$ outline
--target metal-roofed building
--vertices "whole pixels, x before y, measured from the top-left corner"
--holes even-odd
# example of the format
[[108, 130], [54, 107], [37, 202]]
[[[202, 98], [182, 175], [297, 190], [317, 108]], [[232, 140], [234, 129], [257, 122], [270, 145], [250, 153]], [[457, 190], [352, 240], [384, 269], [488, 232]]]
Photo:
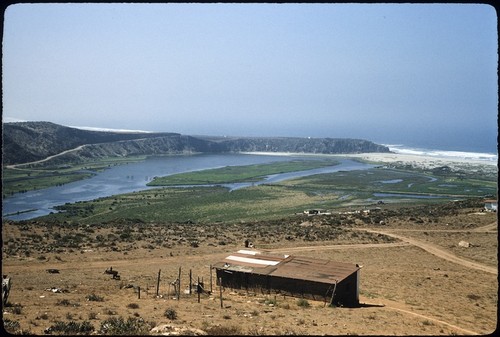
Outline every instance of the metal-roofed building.
[[355, 306], [359, 305], [359, 266], [354, 264], [287, 255], [278, 255], [252, 250], [241, 250], [228, 256], [213, 266], [216, 270], [218, 284], [227, 287], [237, 289], [257, 290], [287, 294], [298, 297], [310, 298], [316, 300], [324, 300], [336, 305]]

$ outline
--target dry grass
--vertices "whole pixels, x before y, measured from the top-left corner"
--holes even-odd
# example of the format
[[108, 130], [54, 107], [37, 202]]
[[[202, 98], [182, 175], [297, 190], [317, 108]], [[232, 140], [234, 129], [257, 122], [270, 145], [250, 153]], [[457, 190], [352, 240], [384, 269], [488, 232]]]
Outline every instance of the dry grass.
[[[46, 227], [28, 223], [28, 228], [9, 223], [2, 225], [4, 249], [2, 260], [3, 273], [11, 276], [13, 283], [8, 303], [4, 310], [4, 320], [14, 333], [43, 334], [45, 329], [59, 321], [92, 324], [97, 332], [102, 323], [111, 318], [135, 318], [151, 328], [165, 324], [193, 335], [198, 329], [213, 335], [344, 335], [348, 334], [371, 335], [440, 335], [476, 333], [485, 334], [493, 332], [497, 323], [497, 275], [470, 269], [442, 259], [411, 245], [379, 248], [363, 248], [354, 244], [387, 242], [374, 234], [353, 235], [350, 224], [331, 225], [327, 218], [312, 217], [307, 219], [313, 226], [300, 226], [305, 219], [290, 223], [286, 233], [279, 232], [279, 227], [244, 224], [227, 225], [217, 231], [215, 226], [186, 230], [187, 225], [164, 226], [162, 231], [152, 225], [153, 231], [131, 225], [134, 241], [118, 240], [114, 246], [93, 244], [91, 240], [75, 248], [54, 246], [48, 250], [54, 233], [83, 233], [91, 237], [123, 234], [123, 228], [99, 226], [89, 229], [60, 228], [49, 233]], [[181, 267], [181, 288], [186, 291], [190, 269], [194, 279], [203, 279], [206, 289], [210, 289], [210, 265], [220, 260], [229, 253], [241, 248], [245, 237], [251, 237], [257, 248], [265, 244], [278, 248], [315, 246], [292, 252], [294, 254], [362, 264], [360, 287], [362, 308], [330, 308], [321, 301], [308, 300], [310, 307], [300, 306], [295, 298], [278, 295], [224, 289], [222, 309], [214, 279], [212, 285], [213, 295], [203, 294], [198, 304], [197, 294], [182, 293], [180, 300], [174, 299], [171, 282], [176, 279]], [[474, 215], [472, 208], [453, 215], [453, 229], [466, 232], [439, 232], [450, 228], [450, 218], [436, 217], [418, 224], [400, 214], [385, 217], [384, 229], [428, 241], [456, 254], [486, 264], [495, 265], [490, 259], [497, 253], [497, 236], [493, 233], [476, 233], [467, 231], [496, 221], [496, 214]], [[300, 236], [304, 229], [339, 231], [335, 237], [322, 242], [320, 235], [309, 241]], [[450, 248], [459, 238], [479, 243], [481, 249], [471, 253]], [[111, 266], [120, 273], [120, 280], [114, 279], [103, 271]], [[324, 248], [318, 247], [351, 242], [353, 248]], [[415, 229], [416, 225], [422, 226], [418, 232], [402, 231], [403, 227]], [[190, 245], [190, 239], [198, 239], [199, 245], [196, 249]], [[286, 234], [294, 231], [293, 241], [285, 239]], [[59, 269], [59, 274], [46, 273], [49, 268]], [[362, 222], [351, 220], [358, 227], [364, 226]], [[157, 280], [159, 272], [161, 282], [157, 290]], [[268, 237], [273, 235], [277, 236], [273, 243]], [[155, 244], [157, 237], [165, 238]], [[464, 227], [473, 223], [473, 228]], [[227, 244], [218, 244], [223, 239]]]

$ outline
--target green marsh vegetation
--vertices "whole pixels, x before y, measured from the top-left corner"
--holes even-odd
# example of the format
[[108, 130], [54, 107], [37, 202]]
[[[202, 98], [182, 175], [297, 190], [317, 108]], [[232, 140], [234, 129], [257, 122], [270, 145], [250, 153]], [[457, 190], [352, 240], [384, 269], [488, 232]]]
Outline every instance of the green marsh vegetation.
[[97, 172], [104, 170], [112, 166], [125, 164], [144, 160], [146, 156], [136, 156], [138, 157], [107, 158], [89, 162], [76, 164], [49, 165], [41, 163], [35, 164], [21, 164], [14, 167], [2, 167], [2, 189], [3, 197], [19, 193], [61, 185], [91, 177]]
[[407, 195], [427, 195], [442, 196], [446, 198], [463, 197], [478, 197], [490, 194], [496, 195], [496, 182], [488, 178], [480, 179], [476, 177], [472, 178], [464, 178], [458, 174], [437, 175], [432, 173], [413, 170], [382, 168], [376, 168], [367, 170], [337, 172], [330, 174], [322, 174], [285, 181], [282, 185], [304, 190], [346, 193], [358, 193], [371, 194], [376, 193], [399, 194], [403, 197]]
[[[467, 178], [450, 172], [445, 175], [437, 175], [431, 172], [404, 169], [374, 168], [369, 170], [347, 171], [316, 175], [294, 179], [272, 184], [265, 184], [231, 191], [221, 186], [161, 187], [143, 191], [113, 196], [90, 201], [64, 205], [58, 208], [64, 212], [43, 217], [47, 220], [74, 222], [89, 224], [119, 220], [127, 220], [149, 223], [179, 222], [194, 223], [228, 223], [277, 219], [290, 216], [308, 209], [353, 210], [376, 207], [381, 200], [386, 204], [433, 204], [458, 199], [475, 198], [490, 194], [496, 196], [496, 182], [489, 178], [481, 179], [477, 176]], [[206, 181], [211, 176], [228, 177], [227, 168], [197, 172], [192, 181], [182, 176], [185, 185], [195, 185], [194, 181]], [[266, 165], [252, 168], [254, 172], [261, 170], [268, 172], [271, 166]], [[374, 193], [386, 193], [390, 196], [375, 196]], [[437, 198], [424, 198], [431, 194]], [[247, 167], [240, 167], [235, 172]], [[414, 196], [424, 196], [419, 199]]]
[[337, 160], [325, 159], [323, 160], [295, 160], [287, 162], [280, 162], [265, 164], [260, 164], [240, 166], [228, 166], [221, 168], [198, 171], [177, 174], [164, 177], [157, 177], [146, 185], [153, 186], [197, 185], [210, 184], [235, 183], [238, 182], [256, 182], [262, 180], [267, 176], [274, 174], [308, 170], [340, 164]]

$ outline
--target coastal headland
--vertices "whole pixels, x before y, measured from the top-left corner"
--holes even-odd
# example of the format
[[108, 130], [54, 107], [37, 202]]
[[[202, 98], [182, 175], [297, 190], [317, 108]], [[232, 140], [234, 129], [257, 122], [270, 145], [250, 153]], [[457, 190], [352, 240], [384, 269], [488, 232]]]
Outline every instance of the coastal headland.
[[[234, 335], [464, 335], [489, 334], [497, 330], [498, 276], [498, 235], [497, 214], [486, 207], [486, 199], [496, 199], [497, 161], [445, 155], [418, 155], [384, 152], [341, 154], [310, 154], [330, 160], [349, 158], [373, 164], [373, 168], [360, 171], [340, 171], [255, 186], [231, 192], [221, 186], [154, 189], [63, 205], [58, 213], [23, 221], [2, 220], [2, 273], [12, 282], [3, 310], [4, 329], [12, 334], [23, 334]], [[211, 266], [246, 246], [250, 240], [253, 248], [270, 253], [301, 256], [361, 265], [358, 307], [330, 307], [324, 299], [306, 299], [274, 291], [232, 289], [219, 287]], [[256, 165], [254, 180], [284, 167]], [[228, 178], [228, 172], [215, 170], [197, 177], [204, 183], [209, 177]], [[302, 152], [276, 152], [246, 151], [257, 154], [309, 156]], [[204, 291], [198, 295], [189, 285], [201, 280]], [[239, 179], [239, 170], [231, 170], [231, 177]], [[325, 209], [329, 212], [306, 212], [312, 209]], [[312, 165], [305, 160], [296, 166]], [[180, 296], [175, 290], [181, 283]]]

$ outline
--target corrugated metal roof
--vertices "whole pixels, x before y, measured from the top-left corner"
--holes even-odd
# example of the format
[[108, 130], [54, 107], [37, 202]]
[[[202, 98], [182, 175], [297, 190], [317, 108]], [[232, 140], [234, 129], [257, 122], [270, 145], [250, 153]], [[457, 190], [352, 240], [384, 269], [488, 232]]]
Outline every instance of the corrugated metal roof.
[[279, 266], [271, 275], [273, 276], [307, 280], [316, 282], [331, 283], [339, 282], [356, 272], [359, 268], [354, 264], [338, 262], [328, 260], [316, 259], [301, 257], [294, 257]]
[[360, 269], [357, 265], [349, 263], [338, 262], [327, 260], [285, 255], [270, 255], [272, 254], [256, 251], [240, 251], [230, 255], [220, 262], [214, 265], [215, 268], [231, 271], [236, 271], [294, 279], [299, 279], [324, 283], [331, 283], [340, 282]]
[[214, 267], [227, 270], [238, 271], [242, 271], [251, 273], [267, 275], [276, 269], [277, 266], [289, 256], [283, 255], [264, 254], [263, 252], [255, 250], [241, 250], [228, 256], [218, 263], [214, 265]]

